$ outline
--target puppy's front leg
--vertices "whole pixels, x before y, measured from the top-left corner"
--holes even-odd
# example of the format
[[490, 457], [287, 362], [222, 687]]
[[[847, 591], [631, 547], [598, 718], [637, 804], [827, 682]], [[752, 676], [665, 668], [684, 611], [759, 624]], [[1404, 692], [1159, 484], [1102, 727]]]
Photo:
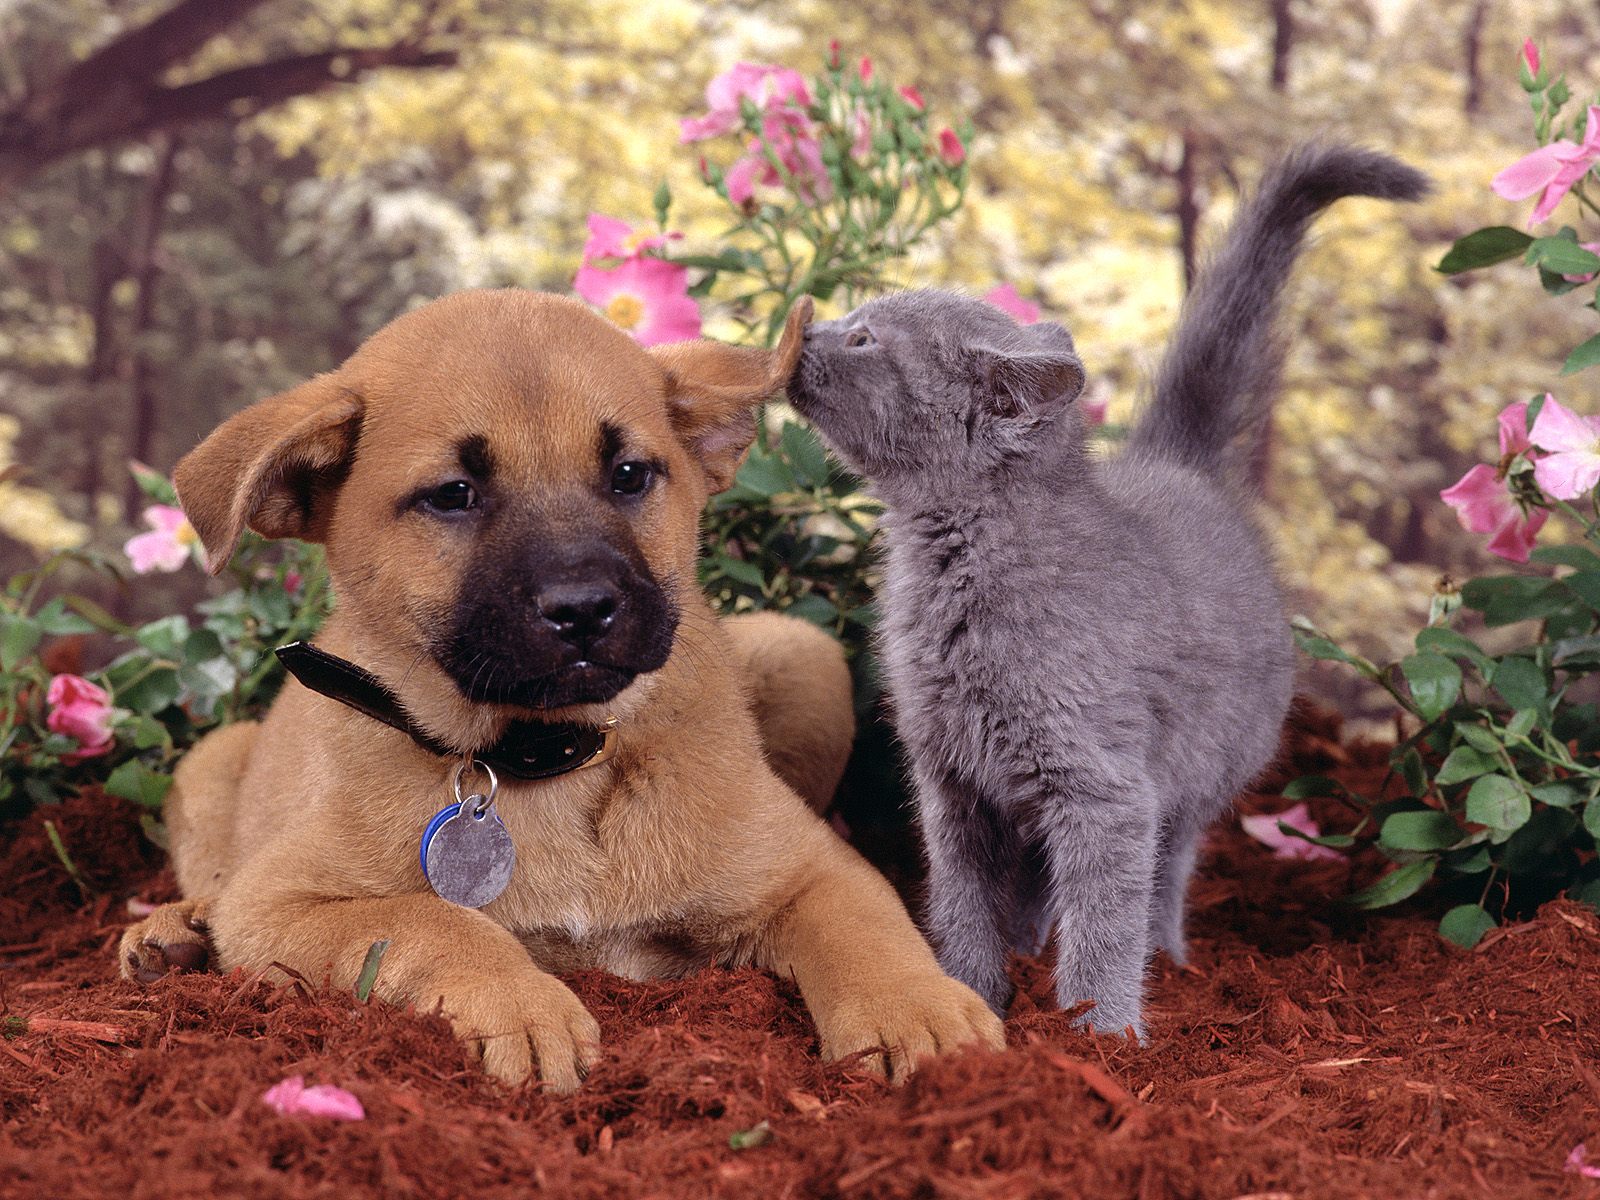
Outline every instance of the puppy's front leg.
[[768, 926], [761, 953], [763, 965], [795, 979], [818, 1027], [824, 1056], [833, 1060], [866, 1050], [869, 1064], [899, 1083], [925, 1058], [969, 1044], [1004, 1048], [1003, 1025], [976, 992], [944, 974], [889, 883], [848, 847], [819, 830], [813, 854]]
[[388, 897], [332, 898], [251, 890], [243, 877], [218, 900], [210, 917], [213, 937], [223, 967], [265, 967], [277, 962], [317, 981], [327, 976], [333, 987], [353, 987], [370, 946], [379, 939], [389, 940], [374, 987], [375, 993], [391, 1001], [443, 1012], [457, 1034], [480, 1051], [485, 1072], [509, 1083], [519, 1083], [536, 1069], [546, 1088], [565, 1093], [575, 1089], [598, 1054], [599, 1027], [576, 996], [555, 977], [539, 969], [510, 932], [481, 913], [453, 905], [430, 893]]

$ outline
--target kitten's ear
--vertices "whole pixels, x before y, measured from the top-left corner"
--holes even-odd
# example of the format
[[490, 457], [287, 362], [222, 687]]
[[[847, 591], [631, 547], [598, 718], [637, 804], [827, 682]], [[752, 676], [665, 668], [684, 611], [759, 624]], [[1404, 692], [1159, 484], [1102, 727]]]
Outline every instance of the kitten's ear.
[[997, 417], [1014, 418], [1029, 414], [1047, 415], [1067, 405], [1084, 390], [1085, 371], [1068, 330], [1052, 321], [1019, 327], [1003, 346], [981, 345], [971, 350], [975, 390], [986, 408]]
[[227, 565], [247, 525], [266, 538], [293, 537], [313, 542], [323, 540], [331, 498], [348, 472], [363, 412], [362, 400], [332, 374], [319, 376], [287, 392], [258, 402], [234, 415], [179, 461], [173, 475], [180, 503], [206, 550], [207, 570], [216, 575]]
[[791, 307], [779, 344], [773, 349], [734, 346], [704, 339], [650, 347], [649, 352], [665, 373], [667, 397], [675, 430], [700, 463], [712, 494], [729, 487], [755, 434], [752, 412], [758, 404], [784, 389], [795, 370], [813, 306], [810, 296], [803, 296]]

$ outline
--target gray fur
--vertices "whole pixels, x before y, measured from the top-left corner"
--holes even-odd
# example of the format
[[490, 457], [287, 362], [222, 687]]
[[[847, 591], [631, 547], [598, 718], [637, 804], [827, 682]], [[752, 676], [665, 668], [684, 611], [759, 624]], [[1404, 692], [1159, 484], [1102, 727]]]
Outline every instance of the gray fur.
[[1304, 150], [1279, 165], [1243, 212], [1185, 311], [1148, 410], [1120, 456], [1091, 460], [1076, 399], [1085, 377], [1068, 332], [1054, 323], [1020, 327], [994, 307], [952, 294], [913, 291], [872, 301], [841, 320], [812, 325], [789, 395], [886, 504], [887, 578], [880, 598], [882, 655], [900, 734], [910, 757], [929, 863], [929, 922], [944, 968], [1004, 1011], [1010, 950], [1035, 951], [1053, 928], [1058, 942], [1057, 998], [1064, 1007], [1093, 999], [1087, 1023], [1143, 1036], [1141, 997], [1146, 958], [1157, 947], [1184, 961], [1183, 901], [1201, 835], [1273, 756], [1292, 689], [1293, 655], [1269, 556], [1234, 471], [1237, 444], [1262, 430], [1278, 368], [1272, 313], [1310, 217], [1343, 194], [1413, 197], [1426, 187], [1422, 176], [1378, 154], [1338, 148]]

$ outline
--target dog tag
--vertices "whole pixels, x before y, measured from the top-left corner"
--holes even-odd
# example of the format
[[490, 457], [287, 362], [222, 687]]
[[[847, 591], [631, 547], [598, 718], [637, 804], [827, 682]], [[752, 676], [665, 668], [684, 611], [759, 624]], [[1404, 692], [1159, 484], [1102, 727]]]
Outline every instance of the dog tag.
[[466, 764], [457, 770], [454, 786], [458, 800], [435, 814], [422, 835], [420, 850], [422, 868], [430, 887], [443, 899], [465, 907], [480, 908], [498, 897], [510, 883], [516, 860], [514, 844], [493, 806], [497, 782], [488, 767], [491, 783], [489, 795], [474, 794], [461, 798], [460, 780]]

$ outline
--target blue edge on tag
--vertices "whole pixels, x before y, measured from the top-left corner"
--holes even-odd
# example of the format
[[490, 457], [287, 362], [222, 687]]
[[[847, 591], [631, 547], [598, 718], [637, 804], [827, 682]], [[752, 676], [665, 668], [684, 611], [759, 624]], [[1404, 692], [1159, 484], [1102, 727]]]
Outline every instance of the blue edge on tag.
[[426, 858], [429, 845], [437, 830], [446, 822], [458, 814], [462, 805], [458, 802], [449, 805], [440, 811], [431, 819], [422, 836], [419, 851], [422, 869], [427, 879], [427, 865]]

